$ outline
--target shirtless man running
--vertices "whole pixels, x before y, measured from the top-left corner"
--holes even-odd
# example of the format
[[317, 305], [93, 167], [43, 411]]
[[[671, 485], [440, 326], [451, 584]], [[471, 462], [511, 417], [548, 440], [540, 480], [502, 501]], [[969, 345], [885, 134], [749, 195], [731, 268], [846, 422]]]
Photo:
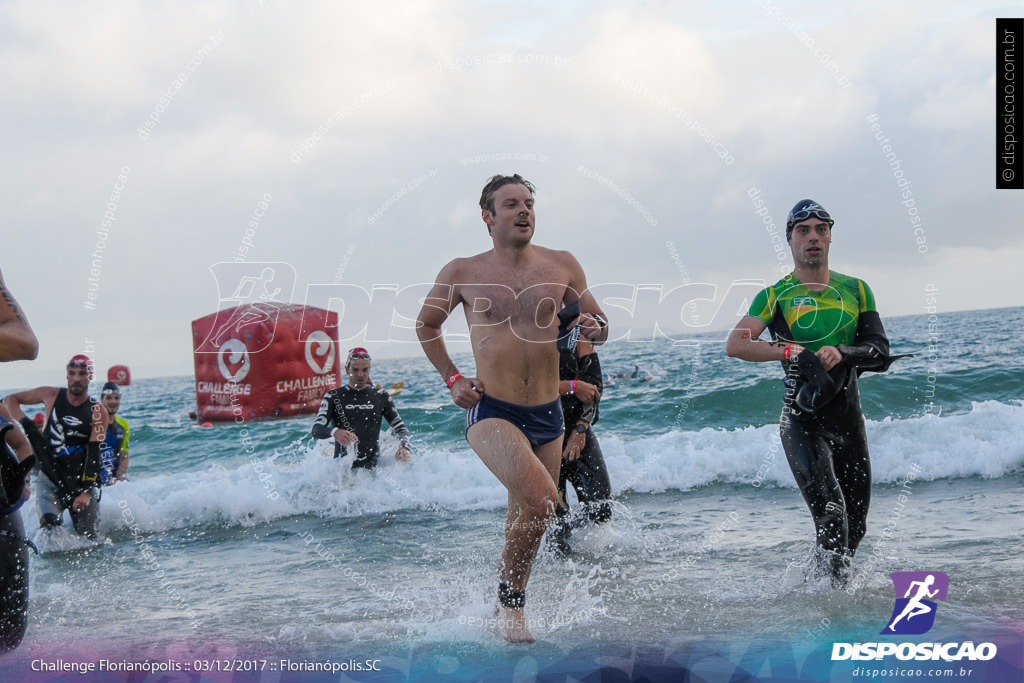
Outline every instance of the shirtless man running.
[[[558, 311], [578, 300], [583, 312], [575, 321], [584, 337], [598, 345], [607, 339], [606, 319], [588, 289], [582, 267], [569, 252], [552, 250], [531, 244], [535, 223], [533, 186], [517, 175], [492, 177], [483, 190], [480, 201], [482, 216], [493, 242], [493, 249], [472, 257], [455, 259], [443, 267], [419, 315], [417, 333], [426, 355], [445, 380], [455, 405], [468, 410], [466, 437], [475, 452], [509, 492], [504, 545], [500, 560], [497, 622], [504, 639], [515, 642], [535, 642], [524, 615], [525, 591], [536, 552], [555, 509], [564, 424], [558, 393]], [[462, 304], [469, 326], [477, 377], [464, 377], [450, 358], [442, 334], [442, 325], [457, 305]]]

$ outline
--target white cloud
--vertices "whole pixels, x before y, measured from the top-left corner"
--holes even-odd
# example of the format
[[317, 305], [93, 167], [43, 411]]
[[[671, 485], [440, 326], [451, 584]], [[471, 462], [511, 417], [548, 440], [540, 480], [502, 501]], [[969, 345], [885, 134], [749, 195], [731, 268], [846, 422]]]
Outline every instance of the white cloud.
[[[11, 366], [12, 377], [42, 377], [55, 352], [60, 365], [85, 333], [101, 338], [112, 358], [158, 372], [152, 358], [190, 372], [188, 322], [217, 307], [209, 265], [231, 258], [258, 197], [270, 192], [274, 199], [254, 239], [253, 259], [291, 262], [298, 272], [298, 299], [309, 282], [331, 282], [350, 244], [356, 247], [344, 273], [346, 283], [425, 283], [450, 258], [490, 248], [476, 203], [484, 179], [495, 172], [520, 172], [538, 184], [538, 243], [576, 252], [593, 282], [680, 282], [680, 272], [664, 243], [672, 240], [690, 279], [726, 283], [748, 277], [778, 278], [775, 251], [746, 193], [761, 187], [778, 226], [794, 201], [807, 195], [822, 201], [837, 216], [837, 257], [874, 285], [892, 315], [917, 311], [916, 283], [957, 268], [956, 306], [1012, 305], [1012, 288], [995, 295], [969, 273], [995, 277], [1024, 237], [1002, 228], [1021, 209], [1018, 194], [993, 191], [991, 49], [991, 8], [964, 9], [951, 1], [923, 12], [915, 5], [775, 3], [801, 26], [805, 42], [753, 2], [728, 5], [581, 3], [528, 15], [503, 5], [434, 0], [428, 3], [375, 3], [150, 5], [112, 2], [69, 6], [17, 1], [0, 6], [8, 30], [0, 50], [0, 81], [9, 95], [2, 121], [11, 134], [1, 188], [9, 231], [2, 269], [44, 342], [39, 364]], [[119, 167], [132, 167], [105, 256], [98, 308], [88, 312], [81, 306], [95, 233]], [[929, 257], [919, 255], [899, 189], [864, 117], [875, 112], [898, 153], [927, 226]], [[176, 92], [147, 140], [137, 133], [164, 91], [215, 33], [224, 36]], [[401, 196], [370, 226], [365, 219], [418, 176], [433, 170], [438, 175]], [[581, 164], [609, 178], [636, 202], [578, 172]], [[813, 49], [820, 48], [855, 86], [844, 88]], [[463, 163], [464, 156], [534, 154], [526, 158]], [[328, 126], [296, 163], [292, 154], [322, 124]], [[728, 165], [716, 155], [715, 142], [735, 157]], [[687, 130], [693, 120], [707, 132]]]

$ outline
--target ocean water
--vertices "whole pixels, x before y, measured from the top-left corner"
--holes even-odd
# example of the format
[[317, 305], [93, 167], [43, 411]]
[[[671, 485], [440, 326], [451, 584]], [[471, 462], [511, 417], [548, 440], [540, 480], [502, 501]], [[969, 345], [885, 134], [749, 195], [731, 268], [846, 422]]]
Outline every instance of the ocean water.
[[[1019, 343], [1024, 307], [885, 320], [894, 352], [918, 354], [861, 383], [874, 478], [869, 528], [848, 590], [836, 591], [813, 575], [813, 525], [776, 439], [782, 374], [777, 363], [750, 364], [725, 357], [722, 333], [677, 344], [619, 342], [599, 350], [606, 373], [640, 370], [650, 380], [615, 379], [605, 392], [596, 431], [606, 457], [616, 501], [611, 523], [576, 531], [568, 561], [542, 548], [529, 585], [528, 611], [537, 644], [502, 643], [490, 623], [505, 507], [505, 491], [470, 450], [462, 435], [463, 416], [423, 356], [374, 362], [374, 381], [406, 383], [395, 402], [415, 437], [412, 463], [394, 462], [395, 437], [384, 435], [382, 465], [376, 472], [352, 471], [309, 436], [310, 418], [200, 428], [185, 417], [193, 402], [192, 377], [138, 380], [124, 393], [122, 412], [132, 424], [131, 480], [103, 490], [100, 542], [85, 542], [66, 532], [40, 532], [33, 501], [22, 510], [28, 532], [42, 552], [31, 557], [30, 627], [21, 649], [0, 661], [3, 680], [87, 680], [30, 673], [37, 660], [174, 662], [184, 680], [201, 680], [194, 669], [208, 667], [208, 680], [515, 680], [579, 680], [601, 668], [606, 680], [679, 680], [683, 670], [713, 681], [751, 675], [766, 680], [855, 680], [860, 662], [831, 662], [832, 643], [877, 641], [893, 610], [892, 571], [943, 571], [951, 580], [931, 631], [914, 642], [991, 641], [1000, 647], [995, 660], [955, 665], [977, 668], [973, 680], [1020, 680], [1024, 621], [1024, 495], [1024, 366]], [[311, 673], [280, 661], [349, 663], [334, 674]], [[257, 671], [225, 671], [235, 659], [257, 662]], [[145, 675], [120, 672], [92, 680], [143, 680]], [[356, 661], [376, 667], [370, 674], [352, 672]], [[929, 346], [929, 324], [939, 341]]]

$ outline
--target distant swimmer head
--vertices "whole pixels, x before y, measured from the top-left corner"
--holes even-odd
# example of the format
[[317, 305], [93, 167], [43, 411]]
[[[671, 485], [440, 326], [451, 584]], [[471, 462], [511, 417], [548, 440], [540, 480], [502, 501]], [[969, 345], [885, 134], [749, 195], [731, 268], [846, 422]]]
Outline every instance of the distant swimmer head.
[[118, 411], [120, 406], [121, 394], [119, 386], [115, 382], [109, 381], [104, 384], [101, 393], [101, 402], [111, 416], [115, 415]]
[[793, 207], [788, 216], [786, 234], [788, 242], [791, 238], [792, 232], [796, 224], [812, 217], [815, 217], [823, 221], [827, 222], [830, 228], [834, 225], [834, 221], [826, 210], [819, 204], [813, 200], [809, 199], [802, 199]]

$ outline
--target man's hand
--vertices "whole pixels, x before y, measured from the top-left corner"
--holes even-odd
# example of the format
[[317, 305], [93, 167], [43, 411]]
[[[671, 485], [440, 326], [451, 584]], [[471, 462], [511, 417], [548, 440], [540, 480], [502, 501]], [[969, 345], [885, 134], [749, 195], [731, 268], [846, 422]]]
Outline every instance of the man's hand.
[[842, 353], [834, 346], [824, 346], [817, 351], [816, 355], [822, 363], [826, 370], [830, 370], [838, 364], [842, 359]]
[[336, 441], [344, 446], [351, 446], [358, 443], [358, 437], [354, 432], [338, 428], [334, 433], [334, 438]]
[[586, 434], [576, 432], [574, 427], [562, 454], [563, 459], [569, 462], [577, 460], [580, 456], [582, 450], [586, 443]]
[[596, 385], [577, 379], [572, 382], [575, 389], [575, 394], [581, 402], [586, 404], [593, 403], [600, 398], [600, 393]]
[[465, 409], [469, 409], [479, 402], [484, 393], [484, 387], [482, 381], [476, 378], [459, 377], [452, 385], [450, 389], [453, 401], [458, 407]]
[[604, 328], [595, 317], [588, 313], [582, 313], [575, 324], [580, 327], [581, 335], [589, 341], [600, 341], [603, 334]]
[[79, 512], [86, 509], [91, 502], [91, 495], [89, 491], [86, 491], [75, 497], [72, 503], [72, 511]]
[[401, 462], [407, 462], [410, 460], [411, 454], [409, 449], [405, 444], [401, 444], [397, 450], [395, 455], [396, 461]]

